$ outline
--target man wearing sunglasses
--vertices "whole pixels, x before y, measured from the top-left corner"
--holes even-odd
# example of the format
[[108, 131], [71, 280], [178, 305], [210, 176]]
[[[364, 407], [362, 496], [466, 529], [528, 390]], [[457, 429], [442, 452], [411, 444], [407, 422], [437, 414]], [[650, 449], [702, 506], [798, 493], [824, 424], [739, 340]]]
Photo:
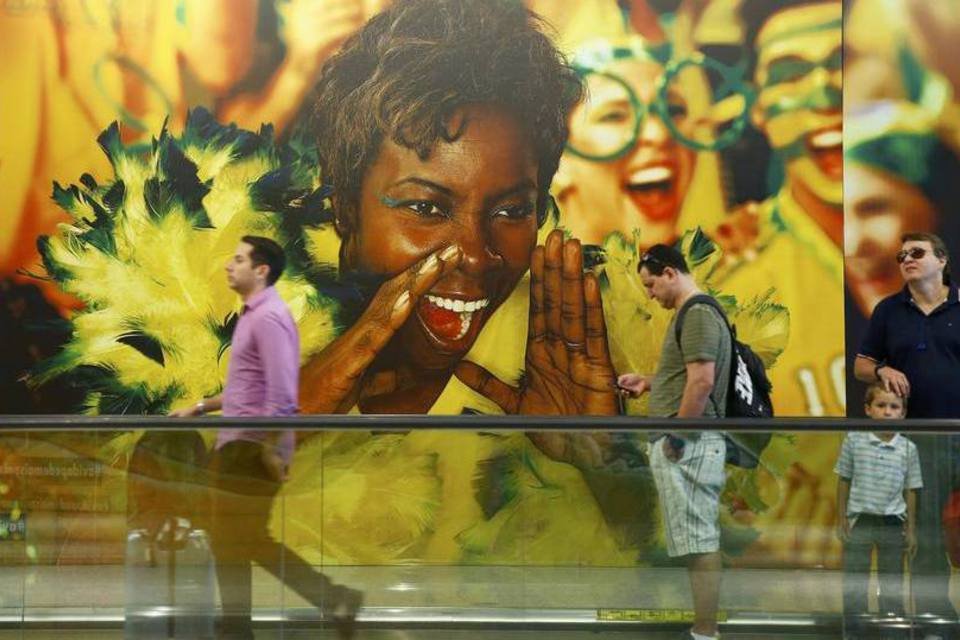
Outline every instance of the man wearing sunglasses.
[[[721, 431], [677, 434], [651, 433], [650, 465], [661, 504], [668, 555], [686, 559], [694, 604], [694, 626], [682, 636], [688, 640], [709, 640], [717, 637], [717, 614], [722, 564], [719, 549], [719, 499], [725, 483], [724, 467], [726, 447]], [[732, 351], [732, 344], [725, 317], [710, 305], [693, 300], [685, 312], [679, 335], [675, 332], [676, 314], [667, 328], [656, 373], [653, 377], [629, 372], [618, 377], [618, 386], [626, 395], [635, 396], [650, 391], [649, 416], [654, 417], [724, 417]], [[652, 246], [642, 257], [638, 266], [640, 277], [648, 296], [666, 309], [678, 311], [695, 296], [702, 293], [688, 269], [682, 254], [674, 248], [661, 244]]]
[[938, 236], [928, 233], [908, 233], [901, 237], [902, 247], [895, 257], [906, 285], [903, 290], [882, 300], [874, 310], [867, 333], [855, 362], [855, 376], [865, 382], [881, 381], [887, 390], [910, 399], [909, 418], [960, 418], [960, 394], [944, 393], [944, 382], [960, 378], [960, 306], [957, 299], [957, 289], [950, 284], [947, 248]]
[[[886, 389], [909, 399], [908, 418], [960, 418], [960, 394], [956, 393], [956, 381], [960, 376], [960, 304], [957, 287], [951, 283], [948, 252], [941, 238], [931, 233], [907, 233], [902, 236], [902, 248], [895, 256], [905, 285], [902, 291], [884, 298], [874, 309], [867, 332], [855, 361], [854, 375], [863, 382], [881, 382]], [[953, 485], [956, 442], [950, 435], [912, 435], [919, 449], [925, 489], [920, 494], [918, 529], [919, 549], [912, 567], [914, 596], [918, 613], [930, 613], [956, 624], [956, 613], [948, 597], [950, 570], [946, 557], [940, 517]], [[926, 638], [950, 638], [949, 630], [927, 633]]]

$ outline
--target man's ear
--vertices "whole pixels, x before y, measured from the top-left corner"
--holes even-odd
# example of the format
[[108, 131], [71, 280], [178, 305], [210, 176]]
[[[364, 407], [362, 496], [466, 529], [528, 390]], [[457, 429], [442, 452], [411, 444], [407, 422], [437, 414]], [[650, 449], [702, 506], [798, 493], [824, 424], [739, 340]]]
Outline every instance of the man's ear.
[[270, 267], [266, 264], [261, 264], [254, 267], [254, 271], [258, 277], [263, 278], [265, 282], [268, 279]]

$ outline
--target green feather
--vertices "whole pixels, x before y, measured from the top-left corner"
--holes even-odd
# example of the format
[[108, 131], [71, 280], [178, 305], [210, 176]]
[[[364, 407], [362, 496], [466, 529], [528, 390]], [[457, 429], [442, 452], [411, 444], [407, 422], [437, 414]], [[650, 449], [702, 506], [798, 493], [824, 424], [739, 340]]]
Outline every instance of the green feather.
[[72, 370], [67, 378], [68, 383], [79, 388], [97, 390], [88, 396], [86, 408], [87, 412], [104, 415], [111, 414], [149, 414], [166, 413], [172, 400], [177, 396], [178, 390], [175, 386], [154, 390], [143, 384], [133, 385], [126, 385], [121, 382], [116, 371], [104, 366], [82, 365]]
[[66, 291], [87, 303], [73, 319], [73, 337], [60, 353], [35, 367], [29, 382], [35, 386], [62, 376], [88, 391], [85, 410], [94, 413], [164, 413], [181, 399], [222, 389], [222, 368], [218, 365], [229, 346], [236, 319], [233, 296], [228, 293], [219, 268], [211, 268], [206, 255], [224, 257], [244, 233], [276, 237], [288, 254], [288, 267], [278, 285], [300, 324], [305, 356], [319, 351], [338, 332], [339, 294], [345, 292], [335, 265], [319, 262], [307, 252], [306, 232], [330, 223], [329, 188], [321, 184], [314, 145], [299, 139], [283, 144], [275, 142], [269, 125], [256, 133], [218, 123], [209, 112], [197, 108], [189, 113], [183, 133], [178, 138], [164, 126], [148, 151], [123, 144], [116, 122], [105, 129], [97, 139], [116, 175], [99, 182], [86, 172], [72, 185], [53, 184], [52, 199], [74, 219], [56, 235], [38, 239], [38, 248], [48, 275]]
[[131, 347], [146, 357], [156, 362], [162, 366], [164, 363], [164, 350], [159, 340], [141, 331], [134, 330], [121, 335], [117, 337], [117, 342], [124, 344]]
[[686, 256], [690, 263], [691, 268], [702, 263], [712, 256], [717, 251], [717, 247], [709, 237], [698, 227], [692, 232], [692, 236], [686, 243]]
[[169, 214], [182, 208], [184, 213], [194, 224], [198, 228], [213, 228], [201, 202], [209, 191], [209, 186], [201, 182], [197, 174], [197, 167], [178, 147], [173, 139], [164, 130], [157, 145], [157, 154], [161, 176], [148, 179], [145, 194], [146, 202], [151, 215], [158, 220]]

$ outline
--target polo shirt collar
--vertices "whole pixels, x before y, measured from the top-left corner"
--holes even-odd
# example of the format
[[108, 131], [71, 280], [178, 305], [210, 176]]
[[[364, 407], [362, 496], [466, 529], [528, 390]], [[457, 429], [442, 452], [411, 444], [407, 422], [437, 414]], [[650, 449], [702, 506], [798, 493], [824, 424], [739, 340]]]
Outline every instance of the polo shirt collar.
[[901, 438], [901, 434], [897, 433], [888, 441], [885, 441], [872, 432], [869, 432], [869, 442], [871, 445], [894, 449], [896, 448]]
[[[948, 293], [946, 303], [949, 306], [960, 304], [960, 289], [952, 283], [948, 285]], [[909, 289], [908, 285], [904, 285], [899, 294], [900, 300], [905, 304], [912, 306], [914, 305], [912, 295]]]
[[268, 287], [247, 299], [243, 307], [244, 312], [255, 309], [278, 295], [274, 287], [269, 285]]

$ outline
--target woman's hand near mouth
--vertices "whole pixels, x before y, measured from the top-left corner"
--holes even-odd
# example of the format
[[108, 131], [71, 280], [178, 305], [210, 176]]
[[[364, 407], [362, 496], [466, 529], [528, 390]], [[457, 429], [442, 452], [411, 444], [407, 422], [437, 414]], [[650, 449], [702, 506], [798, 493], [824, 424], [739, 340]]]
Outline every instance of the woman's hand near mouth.
[[320, 353], [313, 357], [301, 370], [301, 412], [309, 414], [347, 413], [356, 403], [364, 374], [375, 358], [414, 311], [419, 298], [430, 290], [439, 279], [457, 267], [462, 257], [462, 252], [456, 244], [432, 254], [383, 284], [358, 320]]
[[616, 415], [618, 411], [614, 371], [609, 354], [599, 286], [596, 276], [583, 273], [581, 245], [578, 240], [563, 240], [562, 231], [554, 230], [543, 245], [534, 250], [531, 262], [530, 314], [524, 376], [517, 387], [506, 384], [475, 363], [464, 361], [457, 367], [456, 375], [466, 385], [495, 402], [508, 414], [541, 415]]

